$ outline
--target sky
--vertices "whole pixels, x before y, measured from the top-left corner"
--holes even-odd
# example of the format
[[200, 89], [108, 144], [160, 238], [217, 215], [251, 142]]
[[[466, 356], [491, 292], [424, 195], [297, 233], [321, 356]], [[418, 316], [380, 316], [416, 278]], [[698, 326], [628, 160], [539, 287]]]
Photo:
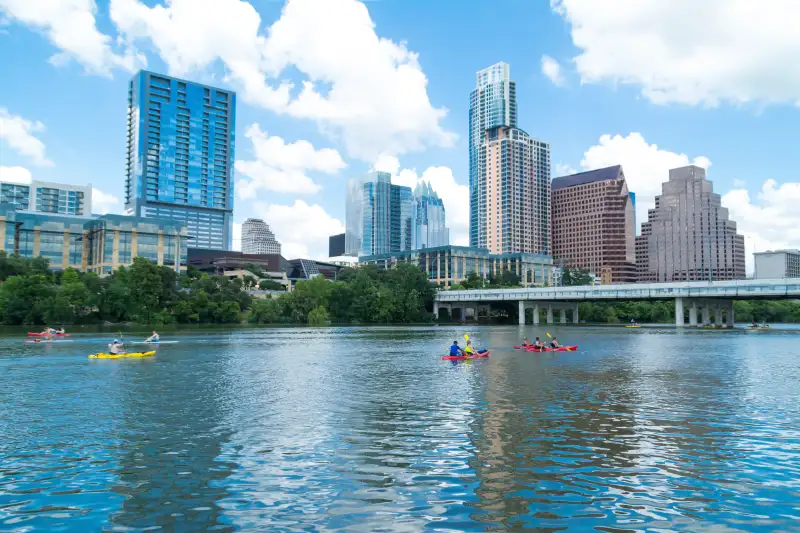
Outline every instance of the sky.
[[551, 146], [552, 177], [622, 163], [630, 189], [637, 194], [637, 223], [643, 222], [671, 168], [693, 163], [703, 166], [745, 239], [749, 272], [753, 251], [800, 246], [800, 178], [796, 161], [800, 129], [800, 3], [793, 0], [507, 0], [488, 2], [481, 0], [288, 0], [0, 0], [0, 180], [25, 181], [32, 179], [93, 186], [94, 212], [121, 212], [124, 182], [127, 83], [140, 67], [234, 90], [237, 94], [234, 222], [234, 248], [246, 217], [262, 217], [273, 229], [286, 257], [326, 258], [329, 235], [344, 232], [345, 181], [373, 169], [390, 171], [401, 185], [427, 180], [444, 200], [452, 244], [468, 244], [468, 105], [476, 71], [499, 61], [508, 63], [517, 86], [518, 126]]

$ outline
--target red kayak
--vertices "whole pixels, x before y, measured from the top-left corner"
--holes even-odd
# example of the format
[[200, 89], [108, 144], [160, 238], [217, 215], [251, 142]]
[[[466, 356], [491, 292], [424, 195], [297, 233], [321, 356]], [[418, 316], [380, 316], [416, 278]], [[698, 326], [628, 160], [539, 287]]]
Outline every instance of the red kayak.
[[[28, 332], [27, 335], [31, 337], [44, 337], [47, 335], [46, 334], [39, 332]], [[56, 333], [51, 335], [54, 337], [66, 337], [70, 336], [70, 334], [64, 333]]]
[[454, 356], [446, 355], [441, 357], [442, 360], [458, 361], [459, 360], [469, 360], [477, 358], [484, 358], [489, 356], [490, 352], [489, 350], [485, 350], [477, 353], [472, 356]]
[[528, 348], [527, 351], [530, 352], [560, 352], [577, 351], [579, 345], [574, 345], [572, 346], [563, 346], [556, 348]]

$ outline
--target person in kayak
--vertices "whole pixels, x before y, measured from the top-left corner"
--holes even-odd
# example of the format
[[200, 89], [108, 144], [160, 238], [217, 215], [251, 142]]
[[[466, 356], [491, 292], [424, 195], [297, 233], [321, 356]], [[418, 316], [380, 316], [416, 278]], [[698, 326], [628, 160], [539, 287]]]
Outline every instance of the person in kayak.
[[160, 342], [160, 338], [159, 334], [155, 331], [153, 331], [151, 336], [146, 339], [145, 342]]
[[124, 344], [119, 341], [118, 339], [114, 339], [112, 343], [108, 345], [109, 347], [109, 353], [117, 355], [118, 354], [125, 354], [124, 348]]
[[474, 355], [475, 353], [471, 343], [471, 339], [468, 339], [465, 347], [464, 350], [465, 355], [470, 356]]
[[531, 345], [530, 341], [526, 338], [528, 337], [524, 337], [522, 344], [522, 346], [526, 347]]
[[558, 342], [556, 337], [553, 337], [551, 343], [550, 342], [551, 348], [559, 348], [560, 346], [560, 344]]
[[62, 327], [57, 330], [55, 330], [55, 333], [60, 334], [64, 334], [66, 333], [64, 328]]
[[464, 350], [458, 345], [458, 341], [454, 341], [452, 345], [450, 347], [450, 351], [449, 355], [452, 356], [456, 356], [465, 355]]
[[538, 349], [544, 348], [544, 343], [541, 341], [539, 337], [536, 337], [535, 341], [533, 345], [534, 348], [540, 348]]

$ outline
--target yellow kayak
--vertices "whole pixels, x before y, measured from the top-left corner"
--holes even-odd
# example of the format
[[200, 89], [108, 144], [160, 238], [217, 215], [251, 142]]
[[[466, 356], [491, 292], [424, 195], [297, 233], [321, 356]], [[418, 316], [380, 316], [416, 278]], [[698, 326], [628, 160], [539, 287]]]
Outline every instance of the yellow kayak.
[[132, 352], [121, 354], [100, 353], [94, 354], [89, 355], [88, 358], [99, 359], [109, 359], [132, 358], [137, 358], [150, 357], [155, 355], [156, 351], [151, 351], [147, 352]]
[[641, 328], [641, 326], [639, 325], [628, 325], [624, 327], [628, 328]]

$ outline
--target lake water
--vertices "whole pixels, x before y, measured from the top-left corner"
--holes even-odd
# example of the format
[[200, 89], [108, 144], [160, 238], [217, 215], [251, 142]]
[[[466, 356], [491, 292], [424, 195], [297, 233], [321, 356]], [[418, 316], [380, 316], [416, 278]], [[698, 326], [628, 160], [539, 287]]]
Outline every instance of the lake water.
[[[0, 337], [0, 531], [422, 531], [586, 531], [711, 532], [800, 531], [800, 329], [762, 332], [572, 327], [549, 329], [564, 343], [581, 345], [577, 353], [523, 354], [510, 348], [525, 335], [544, 335], [544, 328], [435, 326], [429, 327], [213, 330], [167, 335], [181, 343], [161, 346], [154, 360], [87, 360], [110, 336], [81, 332], [69, 344], [24, 345], [18, 335]], [[490, 359], [456, 363], [439, 360], [450, 343], [465, 333], [492, 350]]]

